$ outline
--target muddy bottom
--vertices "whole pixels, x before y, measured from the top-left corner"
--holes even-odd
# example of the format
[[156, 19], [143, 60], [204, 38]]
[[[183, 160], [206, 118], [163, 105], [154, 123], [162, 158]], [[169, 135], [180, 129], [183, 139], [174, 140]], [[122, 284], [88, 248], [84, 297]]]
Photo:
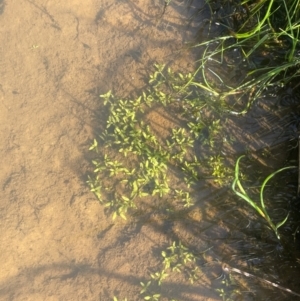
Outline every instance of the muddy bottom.
[[[193, 70], [195, 57], [184, 45], [194, 34], [193, 26], [188, 26], [188, 13], [182, 1], [174, 1], [163, 14], [163, 1], [109, 1], [99, 0], [52, 2], [40, 0], [0, 1], [0, 26], [1, 30], [0, 125], [2, 167], [0, 171], [0, 223], [1, 227], [0, 242], [0, 300], [113, 300], [115, 295], [119, 300], [142, 300], [140, 282], [149, 282], [150, 274], [158, 270], [162, 261], [161, 253], [175, 241], [181, 241], [199, 255], [198, 264], [202, 269], [202, 276], [192, 285], [184, 275], [177, 274], [163, 284], [161, 300], [220, 300], [227, 290], [237, 300], [289, 300], [290, 295], [253, 279], [249, 280], [243, 276], [223, 273], [222, 263], [247, 268], [254, 266], [260, 276], [273, 275], [271, 280], [296, 290], [300, 264], [291, 264], [277, 241], [265, 236], [265, 224], [253, 214], [250, 222], [246, 206], [238, 209], [235, 197], [211, 186], [198, 204], [183, 216], [177, 216], [167, 219], [159, 212], [144, 219], [138, 216], [130, 218], [126, 221], [119, 220], [113, 221], [86, 186], [87, 174], [92, 172], [91, 155], [88, 150], [92, 141], [103, 129], [108, 111], [99, 102], [99, 95], [110, 90], [120, 97], [138, 93], [147, 86], [149, 70], [155, 62], [165, 62], [182, 71]], [[229, 121], [229, 126], [241, 140], [238, 148], [223, 150], [232, 156], [244, 151], [243, 145], [249, 146], [252, 151], [264, 148], [266, 141], [259, 131], [254, 144], [251, 130], [245, 137], [253, 119], [246, 123], [238, 118]], [[234, 280], [240, 284], [235, 297], [231, 293]], [[282, 265], [276, 267], [273, 258], [282, 258]], [[259, 253], [262, 247], [269, 252], [265, 256]], [[279, 166], [285, 158], [281, 156], [275, 168]], [[296, 249], [288, 259], [299, 255]]]

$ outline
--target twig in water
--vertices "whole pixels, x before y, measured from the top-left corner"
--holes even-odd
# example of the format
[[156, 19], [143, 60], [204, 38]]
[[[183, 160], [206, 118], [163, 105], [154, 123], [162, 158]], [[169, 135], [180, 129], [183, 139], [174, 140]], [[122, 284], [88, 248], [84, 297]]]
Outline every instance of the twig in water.
[[300, 294], [297, 293], [276, 283], [270, 281], [265, 279], [243, 271], [239, 269], [230, 267], [230, 266], [223, 262], [222, 267], [223, 272], [227, 273], [234, 272], [243, 275], [247, 277], [251, 277], [259, 280], [272, 286], [280, 289], [291, 294], [295, 295], [300, 297]]

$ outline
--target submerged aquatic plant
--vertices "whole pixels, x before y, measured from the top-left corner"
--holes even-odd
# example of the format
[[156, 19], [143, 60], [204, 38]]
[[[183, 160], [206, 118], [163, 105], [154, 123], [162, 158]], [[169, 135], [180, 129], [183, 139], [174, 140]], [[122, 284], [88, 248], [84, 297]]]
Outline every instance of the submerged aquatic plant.
[[[150, 274], [151, 280], [144, 282], [140, 282], [142, 288], [140, 292], [141, 295], [144, 295], [143, 300], [162, 300], [159, 298], [164, 296], [161, 293], [161, 287], [166, 279], [173, 276], [174, 278], [174, 274], [182, 274], [192, 285], [199, 280], [202, 272], [199, 266], [197, 261], [201, 258], [205, 259], [205, 254], [209, 249], [204, 251], [200, 254], [196, 256], [190, 249], [183, 245], [181, 241], [177, 242], [173, 241], [173, 243], [167, 248], [161, 252], [162, 257], [163, 259], [161, 265], [163, 265], [161, 269]], [[169, 301], [177, 301], [174, 298]]]
[[[283, 225], [284, 225], [288, 218], [289, 214], [280, 222], [276, 224], [274, 224], [269, 215], [265, 207], [263, 193], [264, 195], [264, 189], [267, 184], [271, 178], [272, 178], [277, 174], [283, 171], [296, 168], [296, 166], [292, 166], [284, 167], [274, 172], [267, 177], [262, 184], [260, 190], [260, 205], [262, 206], [257, 205], [255, 201], [254, 202], [246, 192], [241, 183], [239, 177], [239, 164], [240, 160], [245, 156], [243, 155], [244, 156], [240, 156], [236, 162], [235, 171], [235, 176], [234, 180], [232, 184], [232, 189], [236, 195], [237, 195], [247, 202], [250, 206], [254, 208], [267, 222], [276, 235], [277, 238], [280, 239], [280, 234], [279, 236], [278, 229]], [[237, 189], [238, 186], [239, 192]]]
[[[128, 213], [136, 210], [143, 199], [152, 199], [155, 203], [159, 199], [167, 200], [169, 198], [176, 202], [178, 207], [188, 208], [194, 205], [193, 187], [199, 180], [212, 179], [221, 186], [226, 185], [231, 172], [226, 167], [222, 158], [214, 149], [214, 142], [221, 140], [222, 127], [219, 119], [212, 121], [204, 115], [203, 110], [207, 107], [212, 112], [217, 105], [211, 106], [208, 98], [194, 90], [190, 74], [175, 73], [170, 68], [166, 69], [164, 65], [155, 64], [155, 71], [150, 77], [149, 83], [152, 87], [135, 99], [117, 99], [109, 92], [100, 96], [104, 104], [109, 106], [109, 114], [106, 124], [106, 128], [100, 136], [101, 140], [94, 139], [89, 149], [95, 153], [95, 158], [92, 162], [95, 166], [94, 170], [95, 176], [88, 179], [87, 183], [100, 202], [113, 213], [113, 219], [119, 216], [125, 220]], [[164, 110], [164, 106], [168, 106], [168, 110], [178, 112], [178, 125], [173, 128], [171, 126], [164, 129], [167, 134], [164, 139], [155, 131], [154, 122], [148, 121], [145, 117], [156, 109]], [[209, 157], [199, 161], [194, 148], [196, 141], [200, 142], [209, 149]], [[179, 179], [183, 180], [177, 183], [173, 179]]]

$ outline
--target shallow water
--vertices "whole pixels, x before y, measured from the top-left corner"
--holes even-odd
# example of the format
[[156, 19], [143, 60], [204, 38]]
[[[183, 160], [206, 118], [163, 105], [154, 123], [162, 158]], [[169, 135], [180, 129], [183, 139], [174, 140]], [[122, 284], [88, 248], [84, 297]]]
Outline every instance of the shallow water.
[[[200, 279], [192, 285], [183, 275], [177, 274], [162, 284], [163, 300], [222, 300], [221, 291], [236, 300], [291, 300], [291, 295], [255, 280], [234, 273], [226, 274], [222, 269], [222, 263], [251, 273], [296, 291], [298, 287], [299, 263], [295, 262], [299, 255], [298, 234], [293, 237], [298, 220], [293, 216], [282, 229], [284, 239], [281, 245], [261, 219], [227, 189], [219, 189], [214, 186], [207, 187], [204, 182], [199, 183], [197, 204], [187, 211], [167, 215], [162, 207], [155, 210], [146, 203], [145, 210], [126, 221], [113, 221], [86, 186], [87, 175], [92, 173], [91, 155], [88, 149], [92, 140], [103, 130], [107, 116], [107, 110], [99, 101], [99, 95], [111, 89], [119, 97], [136, 94], [146, 87], [149, 70], [155, 62], [165, 62], [182, 71], [193, 70], [197, 51], [193, 52], [186, 48], [184, 43], [191, 40], [197, 30], [198, 22], [189, 23], [187, 19], [190, 14], [181, 1], [172, 1], [162, 17], [163, 1], [108, 1], [100, 0], [52, 2], [41, 0], [12, 1], [0, 1], [1, 54], [0, 103], [2, 168], [0, 172], [1, 194], [0, 210], [1, 242], [0, 263], [0, 300], [112, 300], [114, 295], [121, 299], [140, 300], [140, 282], [148, 281], [161, 265], [161, 252], [174, 241], [181, 241], [198, 256], [197, 263], [202, 272]], [[248, 162], [248, 168], [267, 174], [282, 166], [287, 157], [283, 152], [285, 145], [276, 147], [281, 126], [274, 127], [279, 117], [260, 103], [245, 117], [221, 116], [226, 125], [226, 135], [236, 140], [222, 149], [232, 164], [240, 153], [257, 151], [255, 161]], [[278, 207], [287, 210], [286, 201], [293, 208], [299, 208], [293, 192], [295, 186], [291, 185], [282, 197], [282, 188], [271, 194], [277, 205], [270, 211], [280, 217], [282, 212], [275, 212]], [[168, 122], [164, 112], [153, 111], [148, 117], [162, 135], [177, 117], [172, 115]], [[271, 155], [267, 158], [261, 152], [267, 146], [271, 146]], [[198, 151], [200, 158], [203, 153], [200, 145]]]

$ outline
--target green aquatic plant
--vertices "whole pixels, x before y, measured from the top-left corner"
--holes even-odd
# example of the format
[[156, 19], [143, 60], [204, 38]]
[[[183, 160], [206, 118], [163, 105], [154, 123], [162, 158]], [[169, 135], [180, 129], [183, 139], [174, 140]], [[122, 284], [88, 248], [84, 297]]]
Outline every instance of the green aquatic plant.
[[[175, 205], [171, 210], [167, 208], [166, 212], [177, 210], [176, 206], [185, 210], [195, 205], [193, 189], [199, 180], [212, 179], [221, 186], [226, 185], [231, 173], [219, 152], [215, 151], [222, 140], [222, 131], [225, 126], [220, 115], [228, 112], [236, 115], [246, 113], [254, 101], [261, 96], [266, 89], [277, 91], [299, 77], [299, 12], [299, 1], [283, 1], [268, 0], [254, 1], [229, 1], [238, 3], [247, 8], [247, 15], [241, 17], [242, 22], [235, 28], [222, 24], [227, 34], [196, 45], [203, 48], [198, 70], [192, 73], [175, 72], [161, 64], [155, 64], [155, 71], [150, 77], [149, 84], [152, 86], [135, 99], [115, 99], [111, 92], [100, 96], [109, 109], [109, 115], [105, 129], [98, 138], [93, 140], [90, 150], [94, 152], [96, 157], [93, 161], [95, 176], [87, 179], [91, 190], [105, 207], [111, 209], [113, 219], [119, 216], [125, 220], [132, 209], [138, 208], [140, 201], [154, 203]], [[172, 273], [185, 273], [191, 283], [196, 282], [200, 276], [197, 258], [187, 247], [174, 243], [162, 253], [162, 268], [150, 274], [151, 280], [142, 282], [141, 294], [144, 300], [160, 300], [165, 298], [160, 288]], [[294, 167], [287, 167], [277, 170], [266, 178], [261, 186], [259, 196], [260, 204], [252, 199], [241, 184], [242, 177], [239, 171], [240, 156], [236, 162], [234, 179], [232, 185], [234, 193], [248, 203], [260, 216], [264, 218], [279, 239], [279, 228], [287, 222], [288, 214], [280, 223], [275, 223], [270, 217], [264, 203], [264, 190], [268, 183], [277, 173]], [[167, 138], [159, 136], [147, 119], [147, 114], [158, 109], [176, 110], [176, 126], [169, 128]], [[245, 68], [244, 78], [233, 83], [228, 79], [236, 70]], [[231, 300], [231, 292], [222, 288], [217, 291], [224, 300]], [[278, 26], [277, 18], [279, 10], [285, 12], [285, 26]], [[199, 158], [195, 154], [194, 149], [198, 143], [210, 153], [205, 156], [198, 150]], [[256, 62], [255, 56], [262, 54], [270, 60], [261, 64]], [[239, 62], [228, 63], [227, 59], [233, 54], [239, 57]], [[166, 0], [162, 16], [170, 1]], [[214, 0], [207, 0], [208, 5]], [[222, 73], [223, 67], [228, 69]], [[208, 115], [213, 117], [206, 119]]]
[[[183, 274], [190, 283], [193, 284], [200, 279], [201, 272], [197, 262], [198, 257], [190, 250], [179, 241], [177, 244], [174, 240], [171, 245], [161, 252], [162, 258], [162, 268], [159, 270], [150, 274], [151, 280], [144, 282], [140, 282], [141, 288], [140, 294], [144, 296], [144, 300], [159, 300], [162, 296], [161, 290], [164, 282], [167, 278], [177, 273]], [[205, 251], [200, 254], [204, 257]], [[174, 298], [170, 300], [176, 301]]]
[[[119, 216], [124, 219], [130, 211], [137, 209], [140, 201], [144, 198], [151, 199], [155, 202], [159, 199], [169, 198], [184, 208], [189, 208], [194, 204], [193, 187], [200, 179], [209, 179], [213, 176], [219, 185], [223, 185], [222, 178], [226, 176], [226, 171], [220, 161], [205, 158], [202, 162], [197, 158], [194, 148], [196, 141], [203, 144], [212, 154], [215, 140], [219, 141], [223, 128], [219, 120], [205, 119], [204, 108], [209, 109], [209, 100], [204, 95], [198, 94], [190, 84], [191, 74], [174, 73], [170, 68], [166, 69], [164, 65], [155, 64], [155, 71], [150, 77], [151, 88], [143, 92], [141, 96], [133, 99], [116, 99], [111, 92], [101, 95], [104, 105], [108, 106], [109, 112], [105, 128], [99, 137], [94, 139], [89, 149], [96, 155], [93, 161], [95, 177], [89, 176], [87, 183], [100, 202], [111, 212], [113, 219]], [[163, 139], [153, 130], [153, 124], [144, 117], [159, 108], [163, 111], [165, 106], [177, 112], [178, 126], [167, 128], [168, 136]], [[203, 136], [203, 130], [207, 135], [207, 142]], [[174, 177], [181, 182], [174, 181]], [[218, 158], [217, 153], [214, 158]]]
[[273, 177], [277, 174], [283, 171], [296, 168], [296, 166], [292, 166], [284, 167], [274, 172], [267, 177], [263, 182], [261, 186], [259, 195], [260, 201], [260, 206], [253, 200], [251, 198], [246, 192], [241, 183], [239, 177], [239, 164], [240, 160], [245, 156], [240, 156], [236, 162], [235, 169], [235, 176], [234, 180], [232, 184], [232, 189], [235, 194], [247, 202], [251, 207], [255, 209], [257, 213], [265, 219], [269, 225], [276, 235], [277, 238], [280, 239], [280, 236], [278, 230], [282, 225], [284, 225], [288, 218], [289, 214], [280, 222], [276, 224], [272, 221], [268, 213], [264, 203], [264, 191], [265, 187], [272, 177]]
[[213, 99], [223, 102], [227, 112], [237, 115], [246, 113], [253, 102], [262, 96], [267, 90], [269, 94], [278, 94], [289, 86], [295, 91], [298, 86], [300, 73], [299, 68], [300, 58], [299, 54], [300, 48], [300, 0], [292, 0], [278, 1], [272, 0], [250, 1], [235, 1], [220, 7], [218, 14], [214, 17], [215, 0], [208, 0], [207, 3], [210, 9], [212, 19], [210, 23], [223, 28], [223, 34], [206, 40], [194, 46], [202, 48], [202, 56], [199, 60], [199, 67], [190, 78], [189, 85], [194, 85], [210, 94]]
[[225, 166], [223, 157], [219, 155], [215, 156], [211, 156], [209, 157], [208, 164], [212, 170], [212, 175], [215, 183], [219, 184], [220, 186], [224, 186], [224, 185], [229, 183], [230, 182], [232, 178], [232, 174], [229, 168]]

